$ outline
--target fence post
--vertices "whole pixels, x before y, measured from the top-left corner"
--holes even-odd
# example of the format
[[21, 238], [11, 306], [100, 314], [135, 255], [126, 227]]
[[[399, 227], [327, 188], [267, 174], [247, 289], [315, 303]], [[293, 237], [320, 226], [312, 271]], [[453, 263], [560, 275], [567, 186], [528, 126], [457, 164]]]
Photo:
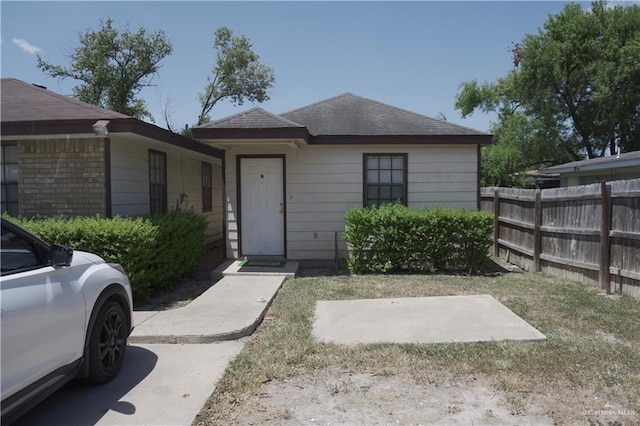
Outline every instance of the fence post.
[[499, 203], [500, 205], [499, 191], [496, 189], [494, 192], [493, 208], [494, 218], [494, 224], [493, 247], [493, 253], [496, 258], [499, 257], [499, 245], [498, 241], [499, 237], [499, 218], [500, 210]]
[[538, 188], [535, 195], [534, 214], [534, 236], [533, 259], [533, 268], [534, 272], [540, 272], [541, 268], [540, 258], [541, 250], [541, 235], [542, 215], [541, 196], [541, 192]]
[[607, 185], [605, 181], [601, 181], [601, 198], [602, 218], [600, 244], [601, 251], [600, 254], [600, 263], [599, 278], [601, 289], [606, 291], [607, 294], [611, 294], [610, 285], [610, 226], [610, 209], [609, 211], [610, 199], [607, 189]]

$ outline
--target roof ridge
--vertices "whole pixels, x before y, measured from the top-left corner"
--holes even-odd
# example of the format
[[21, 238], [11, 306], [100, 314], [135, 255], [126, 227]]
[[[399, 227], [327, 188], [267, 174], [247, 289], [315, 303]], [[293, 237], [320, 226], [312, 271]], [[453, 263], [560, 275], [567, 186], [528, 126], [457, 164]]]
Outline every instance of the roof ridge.
[[358, 96], [353, 94], [349, 92], [345, 92], [343, 93], [323, 100], [317, 101], [307, 105], [300, 107], [284, 112], [280, 114], [282, 116], [303, 110], [320, 105], [327, 102], [349, 95], [352, 96]]
[[278, 114], [272, 113], [269, 111], [262, 108], [258, 108], [260, 112], [268, 116], [269, 117], [277, 119], [291, 125], [299, 127], [306, 127], [294, 121], [288, 119]]
[[121, 118], [136, 118], [125, 114], [85, 102], [66, 95], [63, 95], [48, 89], [48, 88], [30, 83], [25, 82], [16, 78], [2, 78], [2, 80], [12, 80], [25, 87], [35, 91], [42, 90], [44, 95], [58, 99], [62, 101], [99, 112], [108, 112], [112, 114], [118, 114], [122, 116]]
[[292, 127], [305, 127], [305, 126], [274, 113], [271, 112], [261, 107], [254, 107], [247, 110], [242, 111], [220, 119], [207, 123], [200, 125], [205, 127], [218, 125], [227, 122], [232, 121], [237, 118], [253, 113], [258, 113], [263, 115], [269, 118], [269, 119], [276, 120], [284, 125]]

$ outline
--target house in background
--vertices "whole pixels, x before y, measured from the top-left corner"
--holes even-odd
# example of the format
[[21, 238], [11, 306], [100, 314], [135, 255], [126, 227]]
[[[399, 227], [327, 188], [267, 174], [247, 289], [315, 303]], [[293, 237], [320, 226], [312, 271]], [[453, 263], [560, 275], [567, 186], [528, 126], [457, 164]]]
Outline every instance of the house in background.
[[419, 209], [439, 206], [475, 210], [479, 207], [480, 146], [491, 143], [492, 135], [350, 94], [345, 94], [278, 115], [256, 108], [193, 128], [193, 138], [225, 151], [226, 253], [227, 258], [255, 255], [283, 256], [289, 259], [306, 260], [336, 259], [346, 256], [346, 245], [342, 237], [345, 227], [344, 216], [347, 208], [378, 205], [385, 202], [398, 201], [412, 208]]
[[2, 180], [2, 212], [29, 217], [37, 215], [44, 216], [134, 216], [166, 211], [176, 206], [191, 207], [207, 217], [206, 241], [210, 245], [223, 239], [222, 196], [223, 151], [184, 137], [132, 117], [85, 103], [15, 79], [3, 78], [1, 82], [1, 126], [0, 133]]
[[627, 153], [572, 162], [545, 168], [539, 171], [542, 173], [560, 174], [560, 184], [562, 187], [582, 185], [586, 185], [603, 181], [625, 180], [630, 179], [640, 178], [640, 151], [636, 151]]

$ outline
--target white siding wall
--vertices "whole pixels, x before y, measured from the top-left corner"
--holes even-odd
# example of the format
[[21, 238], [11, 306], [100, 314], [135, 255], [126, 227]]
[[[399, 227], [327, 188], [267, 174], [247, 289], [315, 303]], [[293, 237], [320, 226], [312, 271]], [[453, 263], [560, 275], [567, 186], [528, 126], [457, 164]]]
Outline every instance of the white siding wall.
[[206, 241], [210, 242], [222, 239], [223, 235], [222, 212], [222, 163], [219, 159], [157, 142], [150, 142], [140, 138], [115, 138], [111, 139], [112, 214], [126, 216], [144, 215], [149, 213], [149, 148], [167, 154], [167, 200], [169, 209], [176, 207], [180, 200], [184, 200], [183, 207], [193, 207], [196, 212], [202, 213], [201, 166], [201, 161], [212, 163], [213, 185], [213, 210], [204, 214], [207, 220]]
[[236, 155], [286, 154], [286, 199], [287, 258], [292, 259], [333, 259], [335, 255], [335, 242], [337, 237], [339, 256], [346, 256], [346, 246], [342, 238], [344, 227], [344, 213], [348, 208], [363, 206], [363, 153], [408, 153], [408, 203], [410, 208], [417, 208], [441, 206], [471, 209], [477, 209], [477, 145], [381, 146], [307, 146], [296, 150], [286, 147], [262, 148], [257, 146], [228, 149], [226, 159], [227, 219], [228, 223], [227, 254], [231, 257], [238, 257], [238, 252]]
[[112, 215], [135, 216], [149, 213], [149, 187], [148, 146], [121, 139], [111, 138], [111, 171]]

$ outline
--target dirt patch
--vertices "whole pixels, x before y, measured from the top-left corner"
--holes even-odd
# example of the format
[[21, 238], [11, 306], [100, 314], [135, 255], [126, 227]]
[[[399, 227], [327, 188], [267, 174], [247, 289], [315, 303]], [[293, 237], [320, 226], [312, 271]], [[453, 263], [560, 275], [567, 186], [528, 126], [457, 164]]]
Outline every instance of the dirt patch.
[[331, 370], [323, 370], [311, 376], [296, 377], [283, 381], [271, 381], [263, 387], [264, 393], [258, 397], [259, 406], [252, 410], [234, 410], [238, 417], [234, 419], [238, 424], [262, 424], [267, 423], [299, 425], [299, 424], [332, 425], [340, 424], [367, 425], [399, 424], [408, 425], [430, 424], [447, 425], [498, 424], [522, 424], [553, 425], [553, 421], [525, 395], [518, 399], [493, 389], [489, 382], [475, 377], [469, 381], [461, 380], [437, 380], [431, 383], [419, 384], [410, 376], [386, 376]]
[[134, 310], [139, 311], [153, 311], [173, 309], [185, 306], [211, 287], [215, 282], [211, 279], [211, 270], [201, 270], [195, 272], [193, 275], [183, 280], [176, 287], [159, 292], [155, 294], [146, 300], [141, 302], [134, 301]]

